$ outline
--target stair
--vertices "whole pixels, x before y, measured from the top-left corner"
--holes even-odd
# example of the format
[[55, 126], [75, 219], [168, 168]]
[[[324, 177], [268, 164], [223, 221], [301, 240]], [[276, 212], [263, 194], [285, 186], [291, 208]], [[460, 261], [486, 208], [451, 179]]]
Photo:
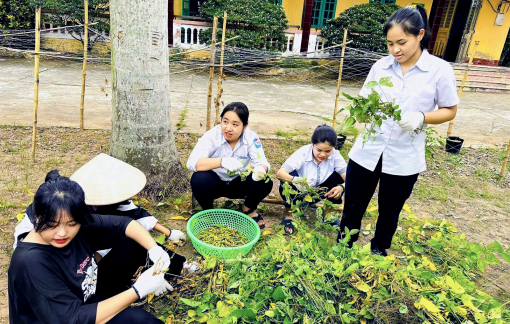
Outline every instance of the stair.
[[[470, 65], [469, 72], [463, 91], [491, 92], [504, 93], [510, 93], [510, 68], [506, 67], [500, 67], [477, 65]], [[467, 64], [459, 64], [456, 63], [452, 64], [457, 82], [457, 87], [461, 85], [467, 66]]]

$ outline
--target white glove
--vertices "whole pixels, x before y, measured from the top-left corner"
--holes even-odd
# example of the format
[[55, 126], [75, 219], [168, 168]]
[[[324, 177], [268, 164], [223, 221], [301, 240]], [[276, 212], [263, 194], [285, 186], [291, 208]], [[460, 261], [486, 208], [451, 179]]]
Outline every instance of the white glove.
[[252, 177], [254, 181], [259, 181], [264, 179], [266, 174], [266, 170], [260, 165], [259, 165], [255, 167], [252, 172]]
[[172, 230], [168, 238], [170, 241], [174, 242], [185, 241], [186, 239], [186, 234], [183, 232], [179, 230], [174, 230], [176, 229]]
[[194, 262], [189, 263], [186, 261], [183, 265], [183, 269], [188, 269], [186, 270], [190, 273], [192, 273], [198, 270], [199, 268], [199, 264], [197, 262], [193, 261]]
[[156, 266], [152, 266], [141, 274], [137, 281], [132, 285], [138, 293], [139, 298], [143, 298], [159, 289], [163, 285], [164, 277], [164, 272], [157, 275], [153, 275]]
[[233, 157], [225, 157], [221, 159], [221, 166], [229, 171], [236, 171], [242, 168], [243, 168], [243, 164], [240, 161]]
[[170, 258], [168, 254], [163, 248], [158, 245], [151, 247], [148, 251], [149, 256], [150, 260], [155, 264], [153, 265], [158, 265], [157, 269], [161, 271], [168, 269], [170, 265]]
[[162, 283], [155, 292], [155, 295], [158, 296], [159, 296], [167, 292], [167, 291], [172, 292], [173, 290], [173, 288], [169, 282], [164, 279]]
[[301, 177], [294, 177], [292, 180], [293, 185], [301, 192], [304, 193], [308, 192], [308, 190], [306, 184], [307, 182], [309, 187], [313, 187], [313, 183], [310, 181], [305, 181], [305, 178]]
[[419, 128], [423, 125], [424, 121], [424, 114], [421, 112], [409, 112], [403, 114], [400, 121], [397, 121], [398, 124], [403, 130], [408, 131], [413, 131]]

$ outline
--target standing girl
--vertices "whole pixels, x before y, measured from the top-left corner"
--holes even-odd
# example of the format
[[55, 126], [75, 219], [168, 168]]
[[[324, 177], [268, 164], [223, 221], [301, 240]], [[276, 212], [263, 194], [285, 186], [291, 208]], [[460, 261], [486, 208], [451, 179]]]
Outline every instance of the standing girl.
[[[390, 55], [377, 61], [373, 66], [365, 82], [378, 81], [383, 77], [390, 77], [394, 86], [379, 93], [383, 99], [398, 104], [402, 112], [402, 119], [397, 122], [391, 119], [385, 120], [381, 127], [375, 127], [378, 133], [376, 137], [371, 137], [363, 147], [360, 136], [349, 153], [350, 160], [347, 169], [346, 182], [348, 186], [345, 195], [344, 211], [338, 240], [342, 239], [344, 228], [359, 230], [363, 216], [378, 184], [379, 188], [378, 202], [379, 206], [379, 214], [374, 237], [371, 241], [371, 249], [374, 254], [386, 256], [398, 223], [399, 216], [405, 202], [409, 197], [420, 172], [426, 171], [425, 152], [425, 134], [426, 124], [440, 124], [451, 120], [455, 117], [459, 100], [457, 94], [454, 72], [450, 64], [428, 53], [427, 48], [430, 38], [430, 31], [427, 21], [426, 11], [420, 6], [402, 8], [393, 13], [385, 25], [383, 30]], [[350, 247], [358, 239], [358, 234], [353, 234], [349, 243]], [[367, 97], [370, 91], [364, 87], [360, 94]]]
[[[256, 221], [261, 229], [265, 227], [263, 217], [256, 212], [258, 204], [272, 191], [273, 181], [263, 181], [270, 167], [265, 155], [258, 135], [248, 128], [249, 111], [246, 105], [240, 102], [233, 102], [226, 106], [220, 115], [221, 123], [204, 134], [199, 140], [192, 152], [187, 162], [187, 168], [194, 172], [191, 179], [191, 187], [194, 196], [204, 210], [213, 208], [213, 202], [215, 198], [224, 197], [235, 199], [246, 199], [241, 210]], [[238, 174], [231, 174], [247, 167], [250, 162], [253, 169], [252, 176], [242, 181]]]
[[[284, 163], [277, 173], [277, 176], [282, 180], [291, 182], [291, 186], [300, 191], [301, 194], [289, 197], [291, 200], [303, 200], [307, 190], [306, 184], [310, 187], [325, 187], [328, 191], [320, 198], [329, 200], [336, 204], [341, 204], [344, 191], [344, 185], [345, 175], [347, 165], [344, 159], [336, 148], [337, 134], [333, 128], [324, 124], [317, 127], [314, 132], [311, 139], [311, 143], [300, 148], [293, 153]], [[286, 209], [286, 216], [280, 225], [284, 225], [285, 231], [288, 235], [292, 234], [295, 228], [292, 222], [293, 216], [290, 210], [290, 206], [283, 194], [283, 185], [280, 181], [279, 190], [281, 195]], [[304, 183], [304, 178], [308, 183]]]

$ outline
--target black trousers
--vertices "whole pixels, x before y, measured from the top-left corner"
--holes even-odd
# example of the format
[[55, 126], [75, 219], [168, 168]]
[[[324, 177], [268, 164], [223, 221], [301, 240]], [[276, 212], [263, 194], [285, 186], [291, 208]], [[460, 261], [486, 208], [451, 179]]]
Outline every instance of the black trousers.
[[[344, 183], [343, 179], [337, 172], [333, 172], [324, 182], [319, 185], [319, 187], [327, 187], [328, 191], [340, 184]], [[282, 194], [284, 190], [282, 181], [279, 185], [279, 191], [280, 195], [284, 202], [283, 204], [287, 207], [290, 207], [290, 205], [287, 201], [286, 197]], [[299, 200], [303, 201], [305, 194], [300, 194], [292, 195], [292, 193], [289, 197], [292, 201]], [[342, 204], [342, 197], [337, 199], [327, 198], [321, 195], [320, 200], [326, 199], [336, 204]], [[299, 176], [295, 170], [290, 173], [291, 176]], [[299, 192], [297, 188], [291, 183], [289, 183], [293, 188]], [[320, 199], [316, 199], [311, 203], [317, 203]]]
[[[379, 182], [379, 188], [378, 201], [379, 211], [374, 238], [371, 241], [372, 248], [388, 249], [391, 245], [392, 238], [397, 228], [400, 213], [406, 201], [410, 197], [413, 188], [418, 178], [418, 174], [406, 176], [399, 176], [382, 173], [382, 155], [374, 171], [366, 169], [352, 160], [349, 161], [346, 174], [346, 187], [344, 209], [340, 227], [340, 231], [337, 240], [340, 240], [345, 228], [351, 230], [356, 229], [360, 229], [362, 220], [371, 199]], [[349, 246], [359, 238], [359, 233], [352, 235]]]
[[[147, 250], [130, 238], [126, 238], [113, 247], [110, 252], [101, 259], [98, 264], [98, 274], [96, 292], [97, 298], [101, 301], [116, 295], [130, 288], [133, 283], [132, 279], [139, 267], [147, 264], [152, 266], [152, 262], [148, 259]], [[173, 275], [180, 275], [186, 258], [175, 253], [163, 247], [168, 253], [171, 259], [169, 270], [165, 275], [165, 279], [169, 281], [176, 277]], [[127, 323], [139, 323], [137, 322], [124, 322]]]
[[254, 181], [251, 175], [246, 177], [245, 181], [241, 181], [241, 177], [237, 177], [230, 182], [222, 181], [214, 171], [209, 171], [202, 171], [194, 172], [191, 178], [191, 186], [193, 194], [197, 201], [204, 210], [213, 208], [213, 203], [215, 199], [222, 197], [233, 199], [245, 199], [244, 205], [250, 209], [256, 209], [259, 203], [271, 192], [273, 185], [272, 180], [266, 183], [264, 180], [258, 181]]

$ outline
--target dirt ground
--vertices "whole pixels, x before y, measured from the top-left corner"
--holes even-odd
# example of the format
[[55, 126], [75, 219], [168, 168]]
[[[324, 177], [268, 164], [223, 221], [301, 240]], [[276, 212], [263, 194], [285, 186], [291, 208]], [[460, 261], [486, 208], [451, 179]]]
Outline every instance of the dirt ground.
[[[312, 83], [283, 80], [270, 80], [254, 77], [239, 77], [229, 76], [223, 83], [222, 101], [226, 104], [235, 101], [243, 101], [250, 109], [250, 125], [257, 133], [271, 136], [280, 130], [287, 131], [297, 129], [311, 130], [332, 117], [336, 94], [336, 80], [326, 80], [320, 83]], [[38, 125], [47, 126], [79, 127], [82, 68], [81, 62], [52, 61], [41, 59], [39, 95]], [[510, 100], [510, 93], [485, 93], [464, 91], [452, 134], [464, 138], [466, 145], [474, 147], [507, 143], [510, 123], [510, 111], [508, 107]], [[3, 57], [0, 51], [0, 125], [31, 125], [33, 113], [34, 70], [32, 61], [28, 59]], [[205, 129], [208, 75], [185, 73], [171, 70], [170, 87], [173, 120], [176, 124], [184, 115], [184, 120], [179, 129], [186, 132], [204, 133]], [[111, 73], [109, 64], [88, 63], [84, 115], [86, 129], [111, 129]], [[360, 91], [360, 85], [353, 86], [344, 81], [341, 91], [354, 95]], [[439, 134], [446, 134], [448, 124], [437, 126]], [[340, 96], [339, 108], [349, 104], [344, 97]], [[217, 92], [216, 79], [213, 85], [213, 94]], [[343, 120], [345, 116], [339, 113], [339, 121]]]
[[[454, 223], [460, 232], [464, 232], [469, 240], [488, 244], [497, 239], [505, 249], [510, 247], [510, 230], [507, 225], [510, 219], [510, 177], [508, 173], [498, 185], [497, 176], [504, 155], [503, 145], [491, 148], [465, 149], [458, 155], [453, 156], [438, 149], [428, 163], [429, 170], [422, 174], [408, 203], [417, 217], [447, 219]], [[12, 251], [13, 231], [17, 218], [31, 201], [35, 192], [49, 170], [59, 169], [61, 174], [69, 176], [83, 164], [101, 152], [108, 153], [110, 134], [107, 130], [88, 130], [81, 132], [76, 129], [60, 127], [40, 128], [38, 135], [36, 162], [31, 162], [31, 128], [19, 126], [0, 126], [0, 222], [0, 323], [8, 321], [7, 272]], [[190, 192], [182, 196], [168, 199], [165, 207], [146, 206], [163, 223], [172, 228], [185, 229], [186, 221], [169, 219], [175, 216], [190, 216]], [[296, 137], [308, 138], [308, 134], [299, 132], [297, 136], [262, 141], [271, 164], [273, 174], [293, 151], [309, 141], [305, 138], [299, 141]], [[510, 265], [506, 263], [488, 268], [486, 274], [487, 291], [503, 299], [510, 299]], [[268, 229], [274, 232], [283, 215], [283, 206], [263, 204], [259, 207], [264, 215]], [[176, 135], [176, 145], [183, 165], [199, 136], [193, 134], [181, 133]], [[194, 253], [190, 242], [176, 252], [192, 257]], [[345, 156], [351, 146], [352, 137], [347, 142], [341, 153]], [[359, 244], [366, 244], [370, 236], [361, 236]], [[365, 218], [363, 226], [376, 221], [372, 218]], [[272, 196], [276, 193], [275, 187]]]

